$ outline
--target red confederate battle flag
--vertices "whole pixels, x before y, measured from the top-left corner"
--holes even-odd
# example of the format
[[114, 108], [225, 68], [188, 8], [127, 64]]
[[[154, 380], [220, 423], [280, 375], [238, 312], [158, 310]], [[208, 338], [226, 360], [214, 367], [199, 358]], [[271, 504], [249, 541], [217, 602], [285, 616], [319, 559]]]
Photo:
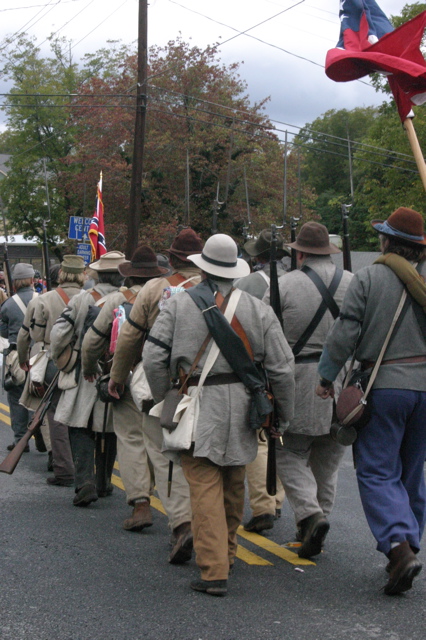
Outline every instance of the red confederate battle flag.
[[342, 0], [339, 15], [341, 22], [340, 38], [336, 48], [329, 50], [326, 59], [326, 73], [333, 81], [344, 82], [357, 79], [374, 72], [381, 72], [387, 75], [398, 109], [401, 120], [404, 122], [407, 117], [412, 117], [411, 106], [426, 103], [426, 64], [420, 49], [421, 41], [426, 25], [426, 10], [396, 29], [395, 30], [375, 0]]
[[104, 209], [102, 197], [102, 174], [101, 172], [99, 182], [97, 186], [97, 193], [95, 210], [89, 229], [89, 237], [92, 250], [92, 262], [98, 259], [107, 252], [104, 233]]

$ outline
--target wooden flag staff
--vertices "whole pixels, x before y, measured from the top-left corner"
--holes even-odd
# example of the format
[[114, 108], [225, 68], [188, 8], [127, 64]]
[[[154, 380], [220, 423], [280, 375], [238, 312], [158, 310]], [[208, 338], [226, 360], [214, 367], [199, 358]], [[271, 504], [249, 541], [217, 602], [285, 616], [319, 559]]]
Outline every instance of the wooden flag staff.
[[411, 147], [425, 191], [426, 191], [426, 165], [424, 157], [413, 125], [412, 118], [408, 118], [404, 121], [403, 125], [407, 134]]

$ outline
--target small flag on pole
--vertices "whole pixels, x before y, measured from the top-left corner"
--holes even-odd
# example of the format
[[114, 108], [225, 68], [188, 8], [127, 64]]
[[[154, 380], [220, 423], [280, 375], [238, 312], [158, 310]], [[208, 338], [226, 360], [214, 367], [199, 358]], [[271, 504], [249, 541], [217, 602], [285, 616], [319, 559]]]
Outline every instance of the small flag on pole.
[[100, 174], [100, 179], [97, 186], [97, 191], [95, 211], [89, 228], [89, 238], [92, 250], [92, 262], [98, 259], [107, 252], [105, 241], [104, 228], [104, 209], [102, 195], [102, 171]]
[[398, 109], [402, 121], [415, 115], [410, 111], [413, 104], [419, 105], [426, 102], [426, 64], [420, 49], [421, 42], [426, 25], [426, 10], [396, 29], [392, 25], [375, 0], [342, 0], [339, 15], [341, 23], [340, 39], [336, 47], [328, 51], [326, 61], [326, 73], [333, 81], [342, 82], [358, 79], [373, 72], [380, 72], [387, 75]]

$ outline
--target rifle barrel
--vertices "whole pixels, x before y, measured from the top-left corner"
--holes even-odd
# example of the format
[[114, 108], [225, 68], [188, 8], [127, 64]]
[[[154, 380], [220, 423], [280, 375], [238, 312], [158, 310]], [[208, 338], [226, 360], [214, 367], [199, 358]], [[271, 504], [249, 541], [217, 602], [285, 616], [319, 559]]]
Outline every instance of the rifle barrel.
[[59, 371], [57, 371], [53, 379], [40, 402], [36, 410], [25, 434], [19, 441], [12, 450], [0, 464], [0, 472], [9, 474], [9, 475], [13, 473], [30, 439], [35, 432], [41, 425], [45, 415], [50, 405], [53, 394], [56, 388], [59, 375]]

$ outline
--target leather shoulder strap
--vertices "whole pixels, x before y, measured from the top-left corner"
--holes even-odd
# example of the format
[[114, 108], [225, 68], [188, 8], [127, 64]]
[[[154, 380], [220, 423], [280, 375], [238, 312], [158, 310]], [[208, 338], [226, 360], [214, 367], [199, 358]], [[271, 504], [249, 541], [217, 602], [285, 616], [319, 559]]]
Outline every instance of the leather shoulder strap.
[[325, 284], [318, 274], [312, 269], [306, 265], [301, 269], [311, 280], [317, 288], [322, 297], [322, 301], [317, 311], [308, 326], [292, 348], [294, 356], [298, 355], [304, 347], [326, 313], [327, 309], [330, 311], [334, 319], [338, 318], [340, 310], [333, 297], [337, 289], [343, 275], [343, 270], [336, 267], [335, 273], [328, 289]]
[[[242, 341], [249, 355], [251, 360], [253, 360], [254, 356], [252, 348], [250, 344], [246, 333], [240, 322], [235, 313], [230, 324]], [[223, 309], [222, 306], [224, 299], [221, 293], [219, 291], [216, 295], [217, 304], [223, 314], [226, 309], [226, 304]]]
[[128, 303], [133, 304], [138, 294], [138, 292], [134, 292], [129, 289], [125, 290], [123, 293]]
[[177, 286], [181, 285], [186, 289], [191, 287], [194, 286], [194, 283], [190, 281], [190, 279], [185, 278], [181, 273], [176, 273], [166, 278], [172, 287], [173, 286]]
[[185, 279], [181, 274], [177, 273], [174, 274], [166, 278], [171, 286], [177, 286], [185, 280]]
[[57, 286], [56, 291], [62, 299], [65, 304], [65, 306], [67, 306], [70, 300], [69, 296], [66, 293], [62, 287], [58, 287]]
[[102, 297], [102, 295], [97, 291], [93, 289], [90, 293], [93, 298], [95, 302], [95, 303], [99, 301]]

